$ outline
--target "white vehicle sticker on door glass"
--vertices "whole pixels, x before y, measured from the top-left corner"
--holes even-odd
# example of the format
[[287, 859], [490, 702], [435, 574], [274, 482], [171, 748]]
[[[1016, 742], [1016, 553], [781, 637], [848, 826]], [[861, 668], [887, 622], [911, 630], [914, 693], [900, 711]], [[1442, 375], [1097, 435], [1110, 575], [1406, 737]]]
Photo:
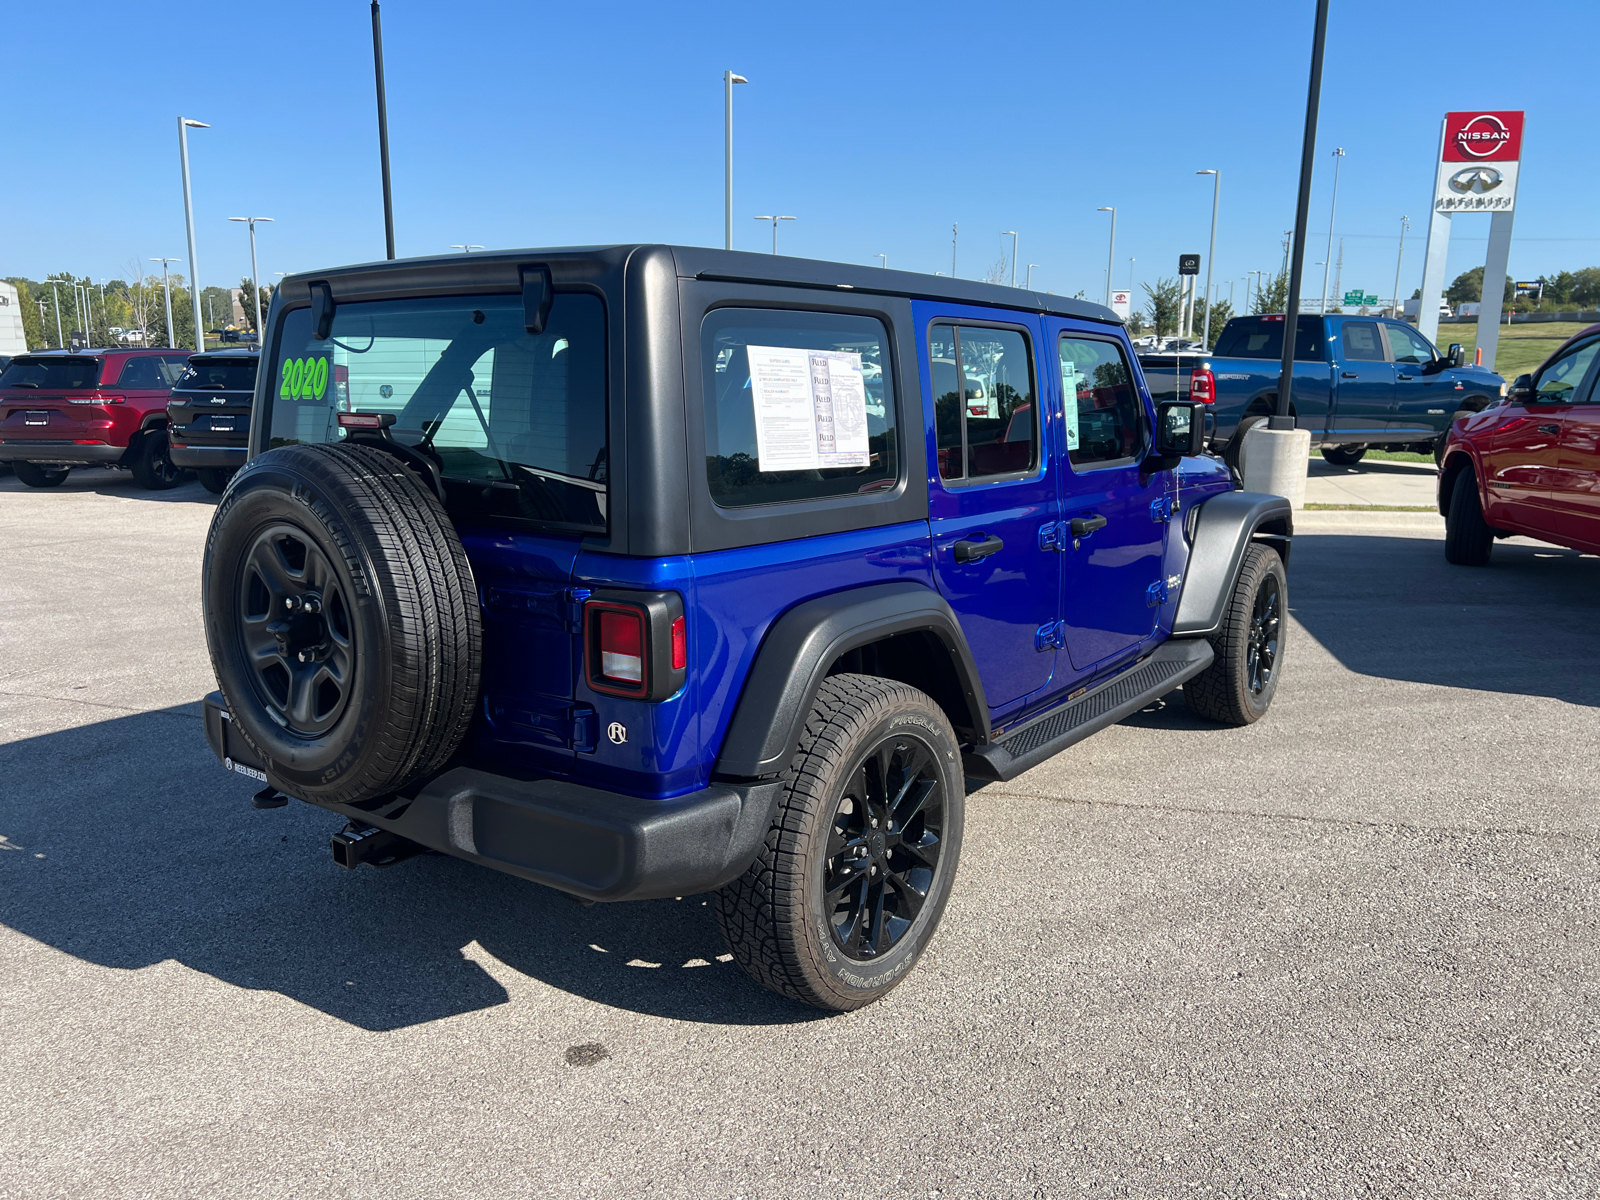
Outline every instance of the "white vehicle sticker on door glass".
[[747, 351], [756, 433], [759, 470], [767, 472], [868, 465], [869, 459], [866, 394], [861, 353], [749, 345]]

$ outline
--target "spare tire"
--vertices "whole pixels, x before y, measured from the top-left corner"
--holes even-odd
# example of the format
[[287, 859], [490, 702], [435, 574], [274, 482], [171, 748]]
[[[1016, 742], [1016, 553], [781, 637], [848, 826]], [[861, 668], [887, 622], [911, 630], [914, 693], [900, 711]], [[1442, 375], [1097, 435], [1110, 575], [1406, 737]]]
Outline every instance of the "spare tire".
[[307, 444], [276, 448], [254, 459], [238, 472], [212, 518], [203, 567], [203, 603], [208, 649], [235, 728], [260, 757], [270, 782], [284, 792], [320, 804], [352, 804], [390, 794], [441, 768], [458, 747], [472, 718], [480, 686], [481, 629], [475, 584], [463, 547], [437, 497], [392, 454], [367, 446]]

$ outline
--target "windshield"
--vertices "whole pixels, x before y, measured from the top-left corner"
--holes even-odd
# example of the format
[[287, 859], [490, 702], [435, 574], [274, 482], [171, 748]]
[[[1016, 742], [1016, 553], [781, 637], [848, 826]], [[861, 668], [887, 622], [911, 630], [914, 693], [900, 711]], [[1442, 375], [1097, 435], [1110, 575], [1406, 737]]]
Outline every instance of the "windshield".
[[186, 365], [186, 370], [175, 386], [177, 390], [253, 391], [257, 370], [257, 360], [253, 357], [248, 359], [237, 359], [209, 361], [190, 359]]
[[36, 389], [88, 389], [96, 386], [103, 360], [95, 357], [64, 356], [45, 358], [14, 358], [0, 375], [0, 387], [20, 387]]
[[456, 514], [520, 520], [581, 533], [606, 530], [607, 430], [604, 309], [599, 297], [586, 294], [557, 294], [542, 334], [528, 334], [520, 295], [431, 298], [340, 304], [328, 340], [313, 339], [309, 308], [288, 313], [274, 354], [267, 394], [272, 407], [270, 445], [340, 441], [347, 435], [336, 419], [342, 411], [395, 413], [391, 436], [434, 460], [449, 487], [450, 506]]
[[[1215, 354], [1219, 357], [1234, 357], [1281, 360], [1285, 317], [1258, 317], [1236, 318], [1228, 322], [1216, 345]], [[1314, 316], [1300, 316], [1294, 354], [1297, 361], [1325, 361], [1322, 341], [1322, 318]]]

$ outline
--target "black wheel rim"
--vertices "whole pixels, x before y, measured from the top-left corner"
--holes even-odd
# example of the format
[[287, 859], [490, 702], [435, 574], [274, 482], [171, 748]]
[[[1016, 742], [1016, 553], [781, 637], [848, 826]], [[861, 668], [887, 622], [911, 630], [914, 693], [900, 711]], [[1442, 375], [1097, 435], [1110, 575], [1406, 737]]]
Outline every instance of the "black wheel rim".
[[242, 640], [248, 671], [269, 716], [289, 732], [305, 737], [319, 736], [335, 725], [346, 707], [353, 683], [357, 654], [347, 597], [328, 558], [305, 532], [291, 525], [277, 525], [260, 532], [245, 557], [239, 593]]
[[165, 484], [176, 482], [182, 471], [171, 461], [169, 443], [165, 437], [160, 437], [151, 455], [151, 466], [154, 474], [159, 481]]
[[903, 735], [886, 740], [863, 757], [851, 774], [833, 816], [824, 868], [824, 905], [834, 943], [849, 959], [869, 962], [883, 956], [906, 935], [927, 902], [943, 844], [945, 801], [933, 750], [917, 738]]
[[1248, 683], [1252, 694], [1260, 696], [1270, 685], [1278, 652], [1282, 616], [1281, 593], [1276, 576], [1269, 574], [1257, 590], [1253, 605], [1246, 666]]

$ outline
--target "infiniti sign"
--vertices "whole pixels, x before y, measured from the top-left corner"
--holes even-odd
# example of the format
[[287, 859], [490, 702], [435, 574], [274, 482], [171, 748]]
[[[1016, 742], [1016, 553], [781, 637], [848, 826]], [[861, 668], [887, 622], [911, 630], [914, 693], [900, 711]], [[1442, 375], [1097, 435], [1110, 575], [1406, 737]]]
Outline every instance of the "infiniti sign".
[[1487, 166], [1477, 166], [1463, 169], [1452, 174], [1448, 180], [1448, 186], [1452, 191], [1462, 194], [1472, 193], [1480, 195], [1491, 191], [1500, 186], [1502, 179], [1502, 172]]

